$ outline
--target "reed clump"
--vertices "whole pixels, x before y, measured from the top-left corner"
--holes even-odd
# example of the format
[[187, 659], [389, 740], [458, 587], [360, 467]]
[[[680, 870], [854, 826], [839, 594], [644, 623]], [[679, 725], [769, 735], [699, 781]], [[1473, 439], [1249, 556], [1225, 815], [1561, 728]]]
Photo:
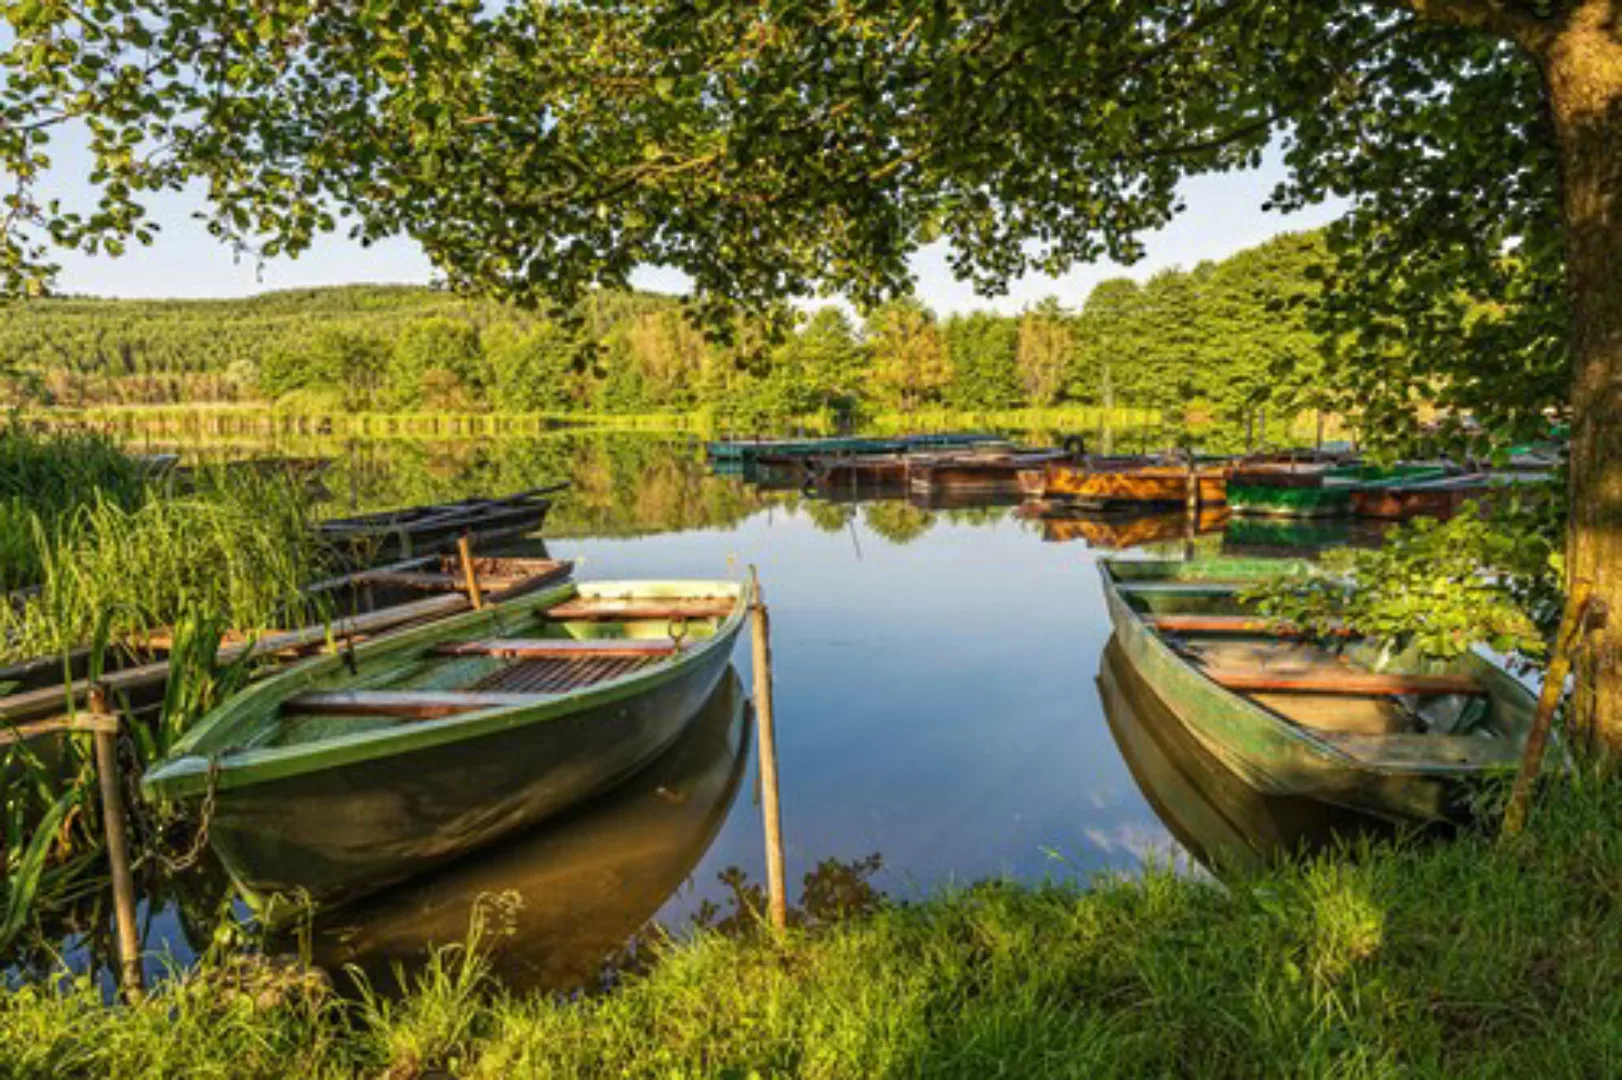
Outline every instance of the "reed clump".
[[343, 1001], [315, 981], [266, 965], [251, 979], [215, 960], [162, 986], [138, 1007], [106, 1008], [96, 987], [29, 985], [0, 1000], [0, 1074], [21, 1078], [123, 1075], [580, 1077], [1151, 1076], [1614, 1076], [1622, 1039], [1622, 786], [1572, 785], [1547, 793], [1530, 830], [1514, 843], [1471, 834], [1452, 842], [1375, 842], [1218, 883], [1161, 872], [1081, 886], [989, 883], [816, 930], [705, 937], [670, 947], [656, 966], [603, 995], [571, 998], [511, 994], [494, 985], [475, 950], [447, 950], [398, 999]]
[[60, 654], [89, 643], [103, 624], [114, 643], [137, 643], [145, 633], [169, 627], [185, 612], [218, 611], [229, 629], [241, 632], [303, 623], [308, 614], [302, 588], [320, 574], [322, 560], [309, 501], [291, 478], [222, 469], [194, 476], [191, 490], [181, 494], [157, 483], [132, 503], [100, 493], [51, 522], [36, 514], [32, 520], [40, 568], [38, 592], [0, 611], [0, 661]]
[[126, 507], [133, 505], [144, 496], [145, 481], [143, 464], [123, 453], [114, 440], [105, 434], [91, 429], [35, 430], [16, 420], [0, 419], [0, 593], [25, 587], [38, 582], [42, 556], [38, 542], [37, 519], [49, 527], [87, 502], [99, 500]]

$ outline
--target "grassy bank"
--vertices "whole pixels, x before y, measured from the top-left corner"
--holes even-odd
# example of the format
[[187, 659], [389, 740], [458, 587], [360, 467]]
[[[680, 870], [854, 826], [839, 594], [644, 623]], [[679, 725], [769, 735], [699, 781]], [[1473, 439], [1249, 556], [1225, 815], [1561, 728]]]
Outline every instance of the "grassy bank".
[[165, 987], [137, 1008], [104, 1008], [94, 990], [24, 988], [0, 1001], [0, 1073], [13, 1077], [207, 1075], [242, 1077], [321, 1076], [854, 1076], [1435, 1075], [1563, 1077], [1617, 1075], [1622, 1049], [1622, 789], [1554, 794], [1524, 839], [1508, 846], [1475, 836], [1444, 844], [1382, 846], [1294, 865], [1224, 886], [1160, 873], [1095, 888], [983, 886], [818, 931], [737, 940], [711, 936], [672, 949], [652, 971], [605, 995], [572, 1001], [508, 996], [451, 953], [402, 1000], [341, 1004], [315, 982], [218, 965]]

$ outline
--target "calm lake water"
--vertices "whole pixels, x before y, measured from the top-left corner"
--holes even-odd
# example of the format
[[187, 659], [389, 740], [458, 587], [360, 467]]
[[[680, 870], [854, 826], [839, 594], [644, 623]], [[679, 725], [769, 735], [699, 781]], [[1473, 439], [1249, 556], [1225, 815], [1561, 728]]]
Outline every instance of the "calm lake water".
[[[1332, 822], [1320, 808], [1257, 799], [1172, 736], [1154, 697], [1107, 656], [1110, 633], [1095, 562], [1103, 546], [1151, 541], [1181, 554], [1187, 542], [1203, 550], [1257, 550], [1270, 540], [1212, 518], [1188, 541], [1181, 518], [1045, 523], [1000, 506], [931, 511], [897, 500], [833, 502], [711, 475], [692, 441], [640, 436], [568, 437], [530, 443], [347, 448], [327, 481], [342, 508], [504, 492], [563, 478], [574, 483], [546, 529], [549, 553], [578, 561], [577, 577], [735, 577], [757, 565], [772, 614], [778, 745], [791, 903], [816, 909], [861, 902], [871, 889], [902, 900], [987, 878], [1084, 880], [1101, 872], [1137, 873], [1150, 860], [1189, 868], [1221, 849], [1247, 859], [1318, 834]], [[437, 944], [463, 941], [477, 915], [503, 974], [514, 985], [565, 988], [590, 982], [605, 962], [650, 921], [676, 932], [735, 913], [739, 883], [765, 880], [746, 637], [734, 657], [736, 669], [684, 739], [645, 773], [595, 803], [433, 875], [317, 920], [311, 940], [316, 961], [382, 971]], [[184, 960], [206, 942], [230, 904], [224, 876], [207, 864], [154, 890], [145, 909], [148, 949]]]

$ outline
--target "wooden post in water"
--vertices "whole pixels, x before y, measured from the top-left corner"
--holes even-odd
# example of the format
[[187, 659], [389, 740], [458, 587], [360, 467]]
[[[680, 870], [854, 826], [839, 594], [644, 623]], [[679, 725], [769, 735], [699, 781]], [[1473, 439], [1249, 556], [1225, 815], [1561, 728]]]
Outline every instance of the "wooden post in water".
[[120, 984], [127, 999], [138, 999], [144, 990], [136, 912], [136, 898], [130, 862], [126, 823], [117, 761], [118, 717], [108, 706], [106, 689], [98, 683], [89, 690], [89, 709], [97, 725], [93, 735], [105, 834], [112, 881]]
[[786, 887], [774, 723], [769, 616], [760, 588], [756, 568], [751, 565], [750, 574], [755, 705], [759, 730], [760, 764], [770, 915], [773, 928], [782, 929], [786, 926]]
[[1573, 583], [1565, 614], [1556, 639], [1556, 646], [1545, 674], [1539, 699], [1505, 815], [1503, 830], [1505, 836], [1512, 837], [1522, 832], [1528, 815], [1531, 790], [1541, 772], [1546, 745], [1554, 713], [1564, 692], [1566, 680], [1571, 668], [1572, 654], [1579, 638], [1590, 627], [1594, 613], [1591, 582], [1580, 580]]
[[469, 533], [463, 532], [457, 539], [457, 549], [465, 587], [474, 610], [481, 610], [486, 606], [479, 583], [471, 550], [471, 538]]
[[1187, 452], [1188, 456], [1188, 470], [1186, 483], [1185, 522], [1185, 561], [1194, 561], [1199, 517], [1201, 508], [1200, 483], [1197, 460], [1191, 447]]

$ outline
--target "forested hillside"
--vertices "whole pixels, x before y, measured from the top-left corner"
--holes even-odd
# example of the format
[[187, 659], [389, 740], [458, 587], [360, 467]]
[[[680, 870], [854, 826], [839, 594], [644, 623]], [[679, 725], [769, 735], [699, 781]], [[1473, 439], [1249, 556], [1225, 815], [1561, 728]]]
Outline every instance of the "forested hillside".
[[1161, 272], [1140, 284], [1124, 277], [1104, 282], [1085, 297], [1050, 299], [1014, 317], [981, 312], [941, 318], [914, 301], [895, 301], [856, 320], [831, 307], [804, 318], [793, 335], [773, 343], [763, 327], [743, 325], [727, 345], [711, 341], [685, 318], [679, 299], [649, 294], [601, 293], [570, 313], [524, 310], [419, 287], [360, 286], [280, 292], [234, 301], [32, 300], [0, 307], [0, 366], [7, 398], [65, 405], [258, 401], [314, 411], [495, 408], [503, 411], [644, 412], [705, 406], [729, 415], [795, 415], [936, 407], [983, 409], [1077, 403], [1236, 415], [1260, 406], [1301, 407], [1318, 365], [1318, 343], [1294, 299], [1315, 289], [1306, 269], [1323, 254], [1317, 234], [1286, 234], [1220, 262]]

